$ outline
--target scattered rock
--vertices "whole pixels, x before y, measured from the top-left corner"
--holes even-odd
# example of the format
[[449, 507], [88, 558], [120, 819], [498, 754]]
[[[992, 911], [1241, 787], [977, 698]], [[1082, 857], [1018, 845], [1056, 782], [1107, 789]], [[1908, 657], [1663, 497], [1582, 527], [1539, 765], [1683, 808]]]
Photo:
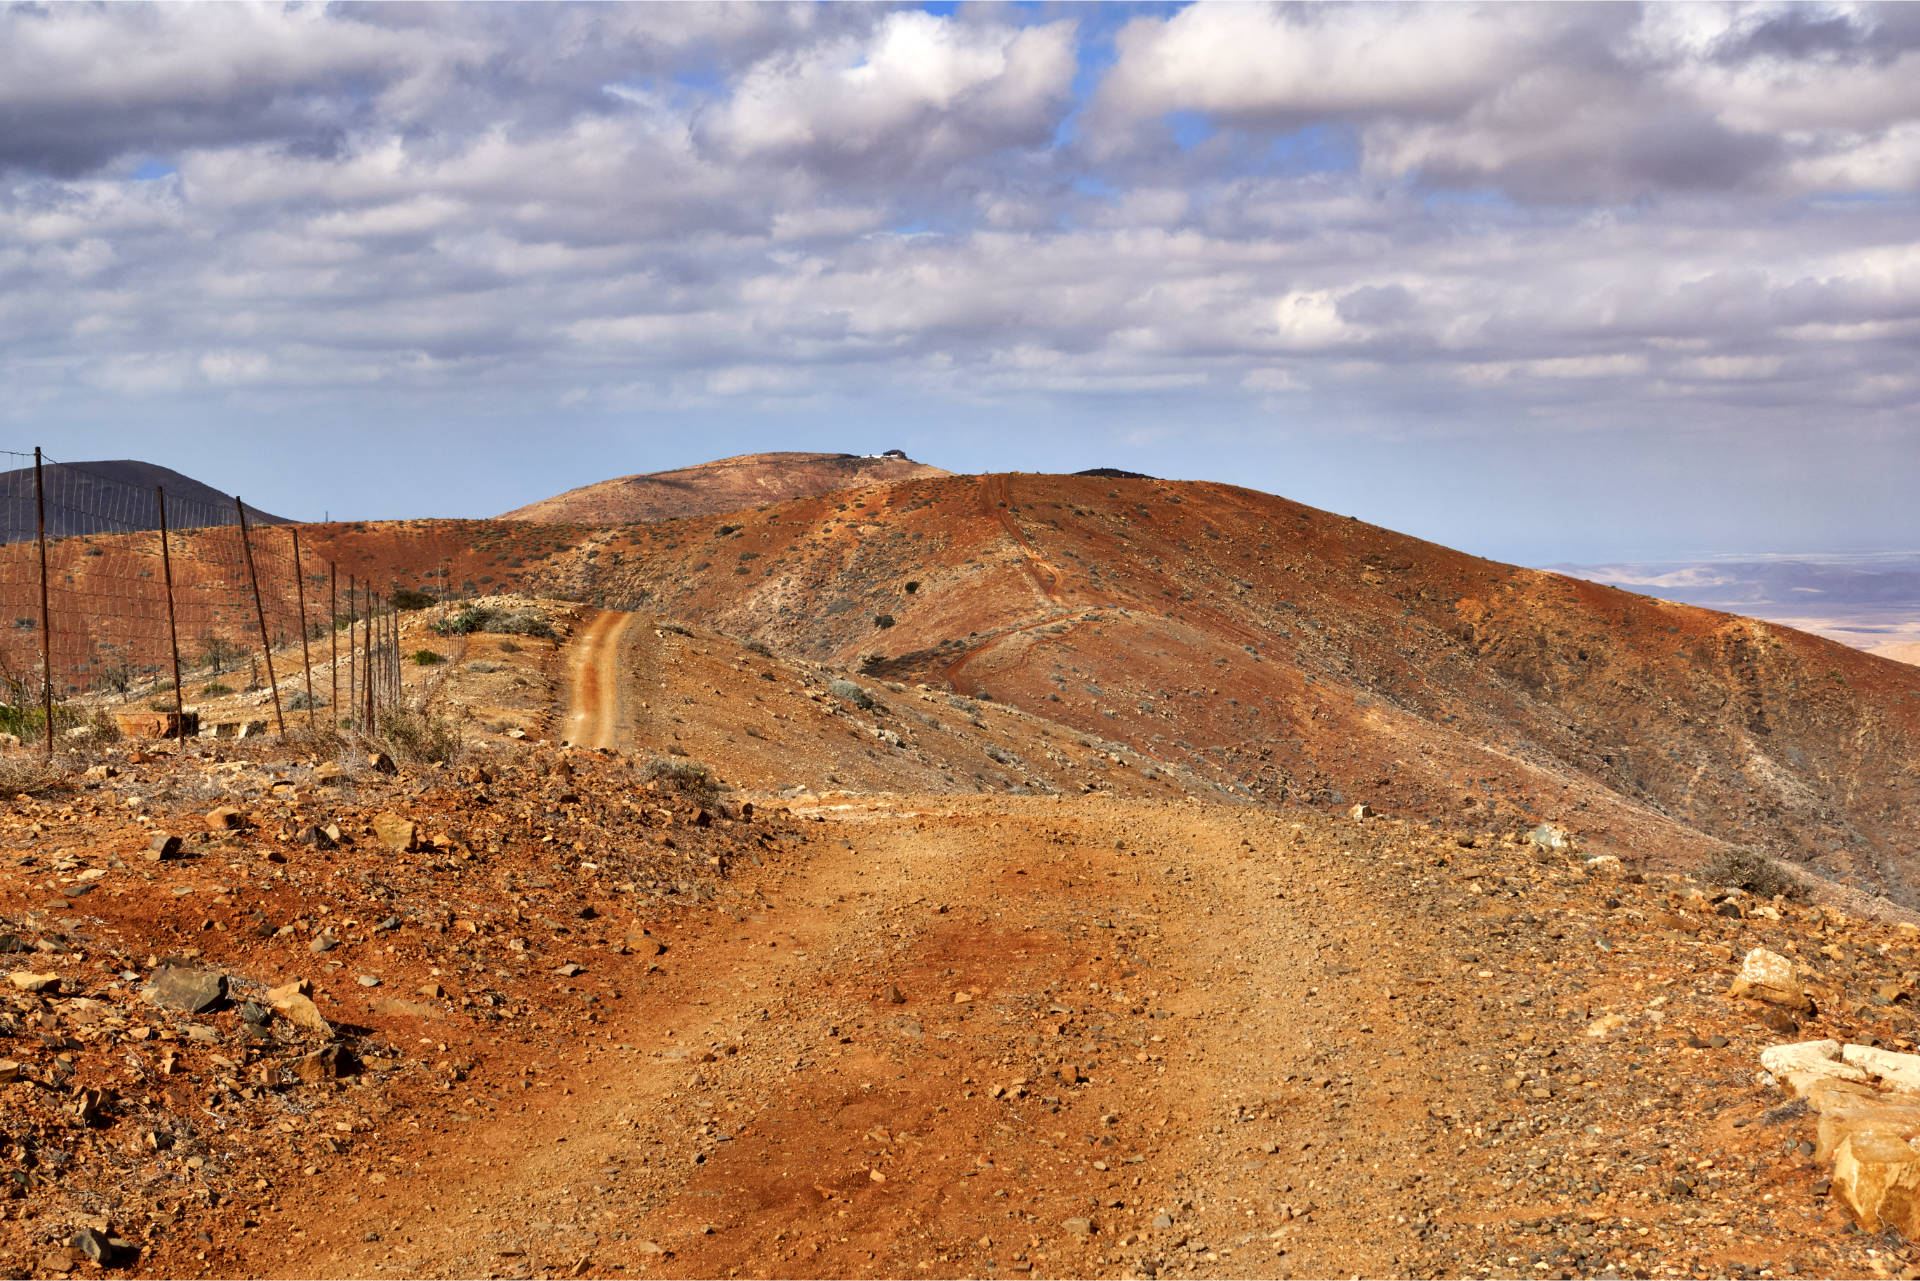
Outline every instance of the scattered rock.
[[373, 817], [372, 826], [376, 840], [387, 849], [397, 852], [410, 852], [415, 850], [418, 844], [417, 825], [412, 821], [390, 812], [383, 811]]
[[213, 1008], [227, 997], [228, 981], [225, 975], [215, 971], [166, 966], [154, 971], [152, 982], [153, 1001], [162, 1007], [198, 1014]]
[[154, 836], [148, 846], [148, 861], [159, 861], [172, 859], [178, 857], [182, 849], [182, 839], [177, 835], [161, 833]]
[[230, 806], [222, 806], [209, 811], [206, 817], [206, 825], [209, 831], [216, 833], [243, 830], [247, 825], [246, 815], [238, 808]]
[[1754, 948], [1747, 953], [1728, 993], [1736, 997], [1746, 997], [1792, 1010], [1811, 1012], [1814, 1007], [1795, 975], [1793, 964], [1785, 957], [1763, 948]]
[[10, 981], [15, 988], [24, 991], [38, 993], [58, 990], [61, 982], [60, 976], [56, 974], [43, 974], [22, 970], [12, 972], [9, 977]]

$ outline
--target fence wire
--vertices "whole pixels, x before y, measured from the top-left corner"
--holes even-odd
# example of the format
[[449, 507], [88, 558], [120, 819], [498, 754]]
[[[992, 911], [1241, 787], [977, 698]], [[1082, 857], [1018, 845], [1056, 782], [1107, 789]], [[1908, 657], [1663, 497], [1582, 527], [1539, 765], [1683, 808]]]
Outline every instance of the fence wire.
[[[324, 725], [368, 729], [401, 699], [398, 635], [392, 600], [341, 577], [329, 592], [332, 569], [298, 546], [298, 529], [247, 507], [244, 526], [239, 502], [149, 488], [91, 469], [20, 451], [0, 450], [0, 730], [24, 740], [46, 739], [49, 695], [54, 732], [86, 733], [88, 724], [116, 714], [191, 712], [207, 700], [228, 699], [223, 715], [246, 724], [264, 718], [275, 730]], [[163, 733], [194, 733], [190, 716], [164, 724]]]

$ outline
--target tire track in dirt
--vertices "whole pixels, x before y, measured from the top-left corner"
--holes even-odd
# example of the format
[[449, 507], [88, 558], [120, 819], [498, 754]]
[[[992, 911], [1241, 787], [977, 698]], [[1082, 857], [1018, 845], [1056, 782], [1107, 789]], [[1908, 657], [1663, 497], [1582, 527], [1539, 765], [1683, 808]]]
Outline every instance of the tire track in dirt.
[[[1379, 944], [1380, 894], [1354, 882], [1336, 858], [1292, 849], [1283, 868], [1244, 852], [1282, 850], [1286, 824], [1259, 812], [1142, 802], [872, 798], [821, 808], [804, 856], [737, 872], [714, 931], [673, 947], [607, 1014], [604, 1033], [486, 1104], [471, 1100], [463, 1121], [388, 1158], [397, 1177], [341, 1189], [314, 1213], [315, 1232], [274, 1270], [294, 1275], [953, 1275], [1106, 1273], [1172, 1249], [1214, 1275], [1394, 1271], [1413, 1241], [1367, 1194], [1376, 1180], [1418, 1177], [1417, 1125], [1447, 1056], [1389, 994], [1414, 982]], [[1359, 1076], [1395, 1059], [1418, 1061], [1421, 1087], [1387, 1080], [1360, 1110], [1327, 1109], [1326, 1077]]]
[[571, 647], [568, 657], [568, 699], [562, 740], [573, 745], [597, 749], [613, 749], [619, 745], [620, 729], [621, 648], [633, 614], [602, 610], [591, 619]]

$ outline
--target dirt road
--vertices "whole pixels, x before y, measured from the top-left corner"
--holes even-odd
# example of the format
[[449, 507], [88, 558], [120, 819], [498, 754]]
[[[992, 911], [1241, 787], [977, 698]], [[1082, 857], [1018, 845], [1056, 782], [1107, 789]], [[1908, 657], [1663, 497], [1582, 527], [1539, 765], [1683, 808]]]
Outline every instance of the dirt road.
[[322, 1213], [324, 1239], [293, 1250], [283, 1269], [309, 1275], [643, 1272], [706, 1275], [967, 1275], [990, 1269], [1100, 1273], [1130, 1260], [1160, 1214], [1180, 1224], [1188, 1255], [1219, 1273], [1398, 1271], [1411, 1237], [1358, 1195], [1360, 1182], [1417, 1175], [1421, 1088], [1393, 1081], [1363, 1117], [1319, 1117], [1313, 1066], [1364, 1027], [1370, 1063], [1417, 1052], [1419, 1026], [1393, 1017], [1383, 991], [1403, 981], [1381, 967], [1367, 919], [1379, 900], [1310, 892], [1297, 912], [1270, 866], [1235, 857], [1280, 836], [1271, 816], [1143, 802], [901, 800], [828, 806], [810, 859], [739, 877], [724, 931], [673, 942], [653, 974], [609, 1010], [606, 1031], [564, 1062], [536, 1064], [520, 1088], [469, 1100], [462, 1120], [424, 1140], [383, 1187], [359, 1186]]
[[591, 748], [614, 748], [620, 744], [620, 651], [633, 614], [603, 610], [590, 619], [570, 649], [568, 659], [568, 697], [562, 739], [570, 744]]

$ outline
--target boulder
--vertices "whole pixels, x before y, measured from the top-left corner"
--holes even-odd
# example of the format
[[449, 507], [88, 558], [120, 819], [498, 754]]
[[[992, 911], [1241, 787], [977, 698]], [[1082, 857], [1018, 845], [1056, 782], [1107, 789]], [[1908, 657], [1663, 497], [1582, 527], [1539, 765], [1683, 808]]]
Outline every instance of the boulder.
[[1920, 1092], [1920, 1055], [1894, 1052], [1866, 1046], [1849, 1044], [1844, 1047], [1842, 1054], [1845, 1062], [1878, 1078], [1886, 1085], [1900, 1090]]
[[1870, 1232], [1892, 1228], [1909, 1235], [1920, 1229], [1920, 1152], [1897, 1133], [1870, 1129], [1849, 1135], [1835, 1150], [1831, 1187], [1862, 1227]]
[[1816, 1161], [1827, 1161], [1850, 1135], [1868, 1131], [1895, 1133], [1904, 1138], [1920, 1136], [1920, 1102], [1897, 1094], [1881, 1094], [1853, 1082], [1825, 1081], [1811, 1087], [1807, 1101], [1818, 1113], [1814, 1156]]
[[1763, 948], [1754, 948], [1747, 953], [1729, 991], [1732, 996], [1749, 998], [1803, 1012], [1810, 1012], [1814, 1006], [1795, 973], [1792, 962], [1785, 957]]

